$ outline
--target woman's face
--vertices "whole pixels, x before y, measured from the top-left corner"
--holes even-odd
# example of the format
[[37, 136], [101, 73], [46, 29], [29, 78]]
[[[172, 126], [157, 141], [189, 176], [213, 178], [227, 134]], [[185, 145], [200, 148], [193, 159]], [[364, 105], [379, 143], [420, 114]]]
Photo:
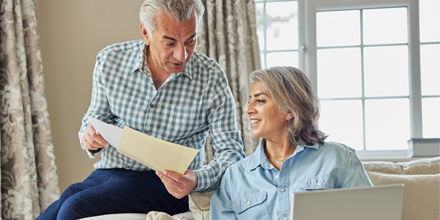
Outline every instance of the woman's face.
[[292, 118], [292, 113], [287, 114], [287, 113], [281, 111], [278, 105], [276, 105], [268, 95], [261, 82], [257, 81], [253, 83], [252, 88], [250, 94], [250, 100], [245, 110], [251, 122], [252, 137], [259, 137], [267, 139], [272, 139], [281, 137], [286, 135], [287, 129], [287, 124], [288, 120]]

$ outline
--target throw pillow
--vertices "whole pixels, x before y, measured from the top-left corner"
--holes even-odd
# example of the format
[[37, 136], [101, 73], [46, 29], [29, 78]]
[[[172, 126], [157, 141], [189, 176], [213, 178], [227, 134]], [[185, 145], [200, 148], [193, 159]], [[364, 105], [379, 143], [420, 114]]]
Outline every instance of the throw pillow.
[[368, 171], [368, 174], [371, 180], [374, 185], [381, 185], [402, 183], [405, 185], [404, 190], [402, 216], [402, 220], [412, 220], [416, 219], [431, 220], [438, 220], [440, 216], [439, 209], [440, 174], [430, 175], [405, 175], [387, 174]]

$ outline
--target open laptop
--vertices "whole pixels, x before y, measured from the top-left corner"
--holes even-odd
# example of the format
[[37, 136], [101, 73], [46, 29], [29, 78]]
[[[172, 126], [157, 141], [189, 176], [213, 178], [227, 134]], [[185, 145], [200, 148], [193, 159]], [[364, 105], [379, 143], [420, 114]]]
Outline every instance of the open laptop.
[[292, 193], [290, 220], [401, 220], [404, 184], [393, 184], [391, 185], [383, 185], [368, 187], [349, 188], [324, 190]]

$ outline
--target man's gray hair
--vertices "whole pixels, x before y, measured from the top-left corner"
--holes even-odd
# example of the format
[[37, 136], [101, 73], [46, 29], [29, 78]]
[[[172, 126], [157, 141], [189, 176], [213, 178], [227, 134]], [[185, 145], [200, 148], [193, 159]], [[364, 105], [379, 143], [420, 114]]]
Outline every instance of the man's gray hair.
[[202, 0], [145, 0], [142, 5], [140, 11], [140, 20], [144, 25], [151, 38], [153, 33], [156, 28], [155, 19], [156, 15], [164, 12], [173, 17], [177, 22], [181, 22], [189, 20], [192, 16], [195, 11], [196, 15], [197, 27], [203, 14], [205, 9], [201, 1]]

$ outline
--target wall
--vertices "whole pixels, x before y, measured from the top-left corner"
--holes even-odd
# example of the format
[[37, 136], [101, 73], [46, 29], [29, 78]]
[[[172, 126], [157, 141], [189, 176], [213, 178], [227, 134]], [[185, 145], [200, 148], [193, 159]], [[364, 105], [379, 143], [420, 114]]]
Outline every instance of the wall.
[[94, 169], [92, 165], [99, 160], [99, 156], [90, 160], [86, 153], [81, 149], [77, 135], [80, 127], [82, 118], [90, 103], [92, 84], [92, 74], [97, 53], [106, 46], [113, 43], [141, 38], [139, 24], [139, 10], [142, 0], [41, 0], [37, 0], [37, 16], [39, 28], [40, 41], [45, 79], [45, 89], [52, 129], [52, 133], [61, 192], [65, 190], [70, 184], [84, 180]]

